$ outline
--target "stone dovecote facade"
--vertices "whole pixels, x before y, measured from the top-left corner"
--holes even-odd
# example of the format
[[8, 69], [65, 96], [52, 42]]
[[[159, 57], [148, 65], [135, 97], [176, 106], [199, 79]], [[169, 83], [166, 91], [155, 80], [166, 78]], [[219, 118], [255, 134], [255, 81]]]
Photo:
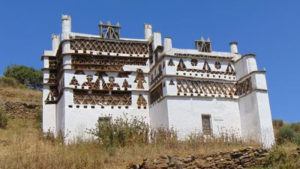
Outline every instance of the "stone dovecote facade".
[[44, 76], [43, 99], [43, 132], [51, 131], [56, 135], [63, 134], [68, 142], [74, 141], [77, 137], [90, 138], [87, 130], [94, 128], [98, 119], [102, 117], [109, 117], [113, 120], [118, 117], [136, 117], [141, 118], [150, 124], [151, 128], [163, 127], [176, 129], [179, 137], [183, 139], [192, 133], [212, 134], [218, 136], [225, 134], [232, 134], [244, 140], [256, 140], [268, 147], [274, 143], [274, 138], [265, 72], [257, 69], [255, 54], [240, 55], [236, 42], [230, 43], [230, 52], [213, 52], [211, 40], [203, 38], [195, 42], [195, 49], [183, 49], [173, 48], [171, 38], [164, 38], [163, 44], [160, 32], [152, 32], [152, 25], [145, 24], [144, 28], [145, 34], [145, 39], [120, 38], [120, 25], [105, 24], [99, 23], [100, 31], [99, 35], [93, 35], [71, 32], [71, 17], [67, 15], [62, 15], [62, 35], [52, 35], [52, 50], [44, 51], [42, 58], [44, 65], [43, 72]]

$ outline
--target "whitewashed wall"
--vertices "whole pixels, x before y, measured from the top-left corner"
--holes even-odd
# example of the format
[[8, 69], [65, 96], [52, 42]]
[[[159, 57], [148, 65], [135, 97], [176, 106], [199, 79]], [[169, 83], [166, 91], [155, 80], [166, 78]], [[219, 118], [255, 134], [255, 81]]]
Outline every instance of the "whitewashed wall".
[[[117, 73], [107, 73], [108, 76], [102, 76], [106, 83], [108, 83], [108, 77], [115, 77], [115, 83], [118, 83], [121, 89], [124, 90], [122, 86], [124, 79], [125, 79], [133, 86], [129, 90], [133, 89], [137, 91], [132, 91], [132, 105], [127, 108], [124, 106], [112, 106], [104, 106], [103, 108], [99, 105], [81, 105], [74, 104], [73, 99], [73, 89], [66, 89], [64, 93], [66, 97], [65, 104], [65, 125], [66, 141], [70, 142], [74, 141], [79, 138], [86, 139], [93, 139], [92, 135], [88, 131], [95, 128], [95, 126], [99, 117], [104, 117], [109, 116], [113, 119], [120, 117], [126, 117], [130, 119], [137, 118], [143, 120], [149, 125], [149, 107], [148, 92], [146, 92], [148, 89], [148, 79], [146, 75], [145, 77], [146, 83], [144, 83], [144, 89], [136, 89], [137, 83], [133, 83], [136, 76], [135, 71], [127, 78], [122, 78], [117, 77]], [[65, 80], [65, 86], [68, 87], [74, 88], [74, 86], [69, 84], [73, 76], [75, 76], [81, 86], [86, 80], [87, 75], [93, 75], [93, 83], [97, 80], [98, 76], [95, 75], [95, 72], [85, 71], [85, 75], [74, 75], [74, 71], [70, 70], [66, 70], [64, 74]], [[139, 109], [137, 105], [137, 100], [141, 93], [148, 103], [146, 109], [142, 108]], [[94, 108], [91, 107], [94, 106]]]
[[[162, 45], [162, 38], [159, 32], [152, 33], [152, 25], [145, 25], [145, 39], [132, 39], [130, 40], [147, 41], [152, 41], [153, 51], [160, 51], [157, 55], [157, 61], [153, 55], [153, 62], [151, 66], [148, 60], [146, 66], [137, 66], [127, 65], [123, 67], [124, 71], [134, 71], [128, 78], [121, 78], [117, 77], [117, 73], [107, 73], [108, 76], [102, 76], [107, 84], [109, 77], [113, 77], [123, 91], [122, 85], [125, 79], [132, 87], [127, 90], [132, 91], [132, 105], [127, 108], [117, 106], [83, 105], [76, 105], [73, 101], [73, 92], [74, 86], [69, 84], [74, 75], [81, 85], [87, 81], [86, 76], [92, 74], [94, 83], [98, 78], [94, 72], [85, 71], [85, 75], [75, 75], [71, 65], [71, 55], [64, 56], [63, 61], [63, 69], [66, 69], [61, 79], [59, 79], [58, 90], [64, 93], [57, 104], [44, 104], [49, 92], [49, 87], [45, 86], [43, 90], [43, 131], [46, 132], [50, 129], [56, 136], [60, 131], [65, 135], [67, 143], [74, 141], [79, 137], [84, 139], [93, 137], [88, 133], [88, 129], [93, 129], [99, 117], [103, 117], [110, 116], [114, 119], [125, 116], [129, 118], [137, 117], [143, 119], [150, 124], [152, 128], [165, 127], [177, 129], [180, 138], [186, 138], [190, 133], [202, 133], [202, 115], [210, 115], [213, 134], [218, 136], [223, 133], [230, 133], [236, 135], [237, 137], [241, 136], [245, 139], [252, 139], [262, 141], [267, 148], [274, 143], [274, 136], [272, 126], [272, 121], [265, 75], [264, 73], [252, 73], [258, 70], [255, 58], [253, 54], [246, 55], [242, 57], [238, 54], [237, 43], [231, 43], [231, 52], [214, 52], [206, 53], [193, 49], [177, 49], [172, 47], [172, 38], [164, 38], [164, 49], [161, 53]], [[177, 96], [176, 76], [185, 77], [189, 79], [200, 80], [218, 80], [235, 82], [248, 74], [251, 73], [251, 80], [254, 91], [251, 93], [238, 99], [194, 97], [182, 96]], [[224, 60], [232, 59], [233, 61], [240, 60], [231, 65], [237, 74], [231, 75], [181, 71], [176, 70], [180, 59], [173, 57], [166, 57], [162, 59], [163, 55], [174, 55], [175, 53], [184, 54], [203, 55], [219, 57], [221, 65], [221, 69], [215, 69], [215, 59], [206, 59], [212, 71], [225, 72], [229, 62]], [[150, 106], [148, 94], [150, 87], [149, 78], [158, 76], [159, 70], [159, 64], [162, 68], [162, 74], [174, 77], [167, 77], [158, 83], [163, 83], [163, 97]], [[85, 36], [91, 38], [99, 36], [75, 33], [71, 32], [71, 17], [63, 14], [62, 19], [62, 39], [66, 40], [73, 36]], [[44, 68], [49, 68], [49, 60], [47, 56], [55, 56], [59, 43], [59, 35], [52, 35], [53, 45], [51, 51], [44, 51]], [[137, 89], [137, 83], [134, 82], [136, 76], [135, 72], [139, 68], [143, 70], [146, 82], [143, 89]], [[197, 66], [191, 66], [191, 58], [182, 58], [187, 69], [202, 69], [205, 60], [199, 57]], [[137, 102], [139, 94], [143, 95], [147, 102], [147, 108], [138, 109]], [[70, 50], [70, 42], [66, 41], [62, 44], [62, 53], [71, 53], [75, 51]], [[49, 78], [49, 71], [44, 70], [44, 83], [47, 83], [47, 78]], [[174, 66], [168, 66], [168, 62], [172, 58]], [[172, 79], [175, 85], [168, 85]], [[156, 63], [159, 59], [161, 63]], [[77, 51], [81, 53], [84, 51]], [[112, 53], [111, 56], [116, 55]]]
[[[95, 129], [95, 126], [99, 117], [105, 117], [110, 116], [113, 120], [119, 117], [126, 117], [130, 119], [137, 118], [143, 120], [147, 123], [149, 123], [149, 107], [145, 108], [137, 109], [136, 104], [138, 93], [133, 92], [132, 105], [134, 106], [129, 106], [128, 110], [123, 105], [119, 110], [118, 106], [114, 106], [112, 109], [111, 106], [106, 106], [102, 109], [100, 105], [95, 105], [94, 104], [95, 108], [90, 107], [93, 105], [78, 105], [79, 107], [73, 103], [73, 95], [72, 90], [66, 90], [65, 93], [67, 98], [66, 104], [65, 123], [66, 141], [69, 142], [76, 141], [77, 138], [88, 139], [93, 138], [91, 134], [90, 135], [88, 131], [91, 129]], [[70, 104], [73, 107], [69, 107]]]
[[65, 131], [65, 108], [66, 110], [65, 104], [66, 106], [65, 101], [67, 100], [66, 97], [65, 93], [63, 93], [58, 103], [57, 102], [56, 111], [56, 131], [55, 135], [57, 136], [58, 134], [62, 134], [64, 136], [66, 134]]
[[194, 133], [202, 133], [202, 115], [211, 115], [211, 123], [213, 134], [217, 136], [223, 133], [227, 133], [233, 134], [237, 137], [240, 137], [241, 133], [241, 126], [238, 102], [233, 100], [222, 99], [210, 98], [189, 98], [177, 97], [167, 98], [168, 108], [169, 126], [177, 129], [180, 138], [186, 138], [189, 134]]
[[157, 129], [155, 128], [169, 128], [169, 124], [168, 109], [167, 101], [168, 100], [164, 99], [162, 101], [151, 105], [150, 108], [149, 114], [150, 120], [150, 122], [151, 128]]
[[45, 101], [46, 100], [48, 95], [50, 91], [49, 86], [45, 86], [43, 89], [43, 95], [42, 99], [43, 107], [43, 120], [42, 118], [43, 125], [42, 123], [43, 132], [50, 132], [55, 133], [56, 131], [56, 104], [46, 104]]

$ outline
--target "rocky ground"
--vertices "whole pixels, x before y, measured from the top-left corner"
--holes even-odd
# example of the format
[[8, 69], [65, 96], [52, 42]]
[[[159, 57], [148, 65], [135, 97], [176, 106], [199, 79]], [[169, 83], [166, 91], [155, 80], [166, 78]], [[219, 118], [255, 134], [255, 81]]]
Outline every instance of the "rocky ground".
[[[184, 168], [191, 169], [239, 169], [248, 168], [256, 166], [260, 166], [264, 165], [266, 156], [269, 154], [268, 150], [261, 148], [255, 148], [250, 147], [241, 149], [237, 150], [234, 150], [230, 152], [220, 152], [220, 153], [207, 156], [194, 156], [190, 155], [190, 156], [184, 158], [175, 156], [160, 156], [159, 158], [151, 160], [146, 158], [141, 164], [132, 164], [128, 166], [128, 169], [168, 169], [172, 168], [177, 169], [182, 169]], [[300, 148], [297, 148], [298, 155], [300, 158]]]

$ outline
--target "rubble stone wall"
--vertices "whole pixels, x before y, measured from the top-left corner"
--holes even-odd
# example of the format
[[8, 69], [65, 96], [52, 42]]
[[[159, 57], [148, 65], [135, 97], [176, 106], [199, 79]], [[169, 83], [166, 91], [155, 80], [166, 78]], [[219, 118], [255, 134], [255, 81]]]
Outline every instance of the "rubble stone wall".
[[191, 155], [187, 157], [181, 158], [183, 157], [169, 156], [160, 156], [159, 158], [151, 160], [146, 158], [141, 164], [133, 164], [128, 166], [128, 169], [156, 169], [160, 168], [163, 169], [172, 168], [181, 169], [185, 168], [214, 169], [240, 169], [247, 168], [264, 164], [264, 159], [269, 153], [267, 149], [259, 148], [255, 148], [250, 147], [241, 149], [237, 150], [234, 150], [230, 152], [219, 152], [221, 153], [205, 156], [193, 156]]

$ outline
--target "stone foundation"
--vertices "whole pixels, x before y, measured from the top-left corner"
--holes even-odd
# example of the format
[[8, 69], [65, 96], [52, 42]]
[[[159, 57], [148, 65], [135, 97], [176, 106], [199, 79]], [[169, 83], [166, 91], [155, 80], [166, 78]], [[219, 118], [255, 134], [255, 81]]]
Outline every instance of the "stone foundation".
[[141, 169], [174, 168], [178, 169], [187, 168], [212, 169], [210, 168], [227, 169], [240, 169], [247, 168], [264, 164], [265, 157], [269, 154], [267, 149], [259, 148], [255, 148], [249, 147], [241, 149], [237, 150], [233, 150], [232, 152], [220, 152], [220, 153], [207, 156], [193, 156], [191, 155], [187, 157], [183, 157], [169, 156], [165, 155], [153, 160], [148, 159], [144, 159], [144, 160], [141, 164], [137, 164], [129, 165], [127, 169]]

